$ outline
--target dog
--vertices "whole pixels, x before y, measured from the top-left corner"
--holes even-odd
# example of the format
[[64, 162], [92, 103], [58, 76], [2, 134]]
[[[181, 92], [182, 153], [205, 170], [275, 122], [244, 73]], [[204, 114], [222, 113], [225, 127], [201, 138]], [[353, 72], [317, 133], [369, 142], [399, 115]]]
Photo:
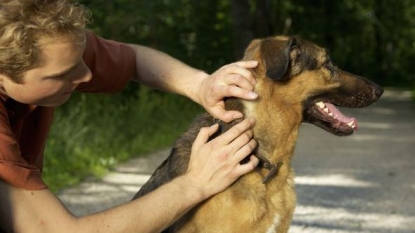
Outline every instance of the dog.
[[[342, 136], [351, 135], [358, 127], [357, 120], [342, 114], [336, 106], [351, 108], [361, 108], [369, 105], [378, 100], [383, 93], [383, 89], [369, 80], [343, 71], [333, 64], [327, 50], [299, 37], [278, 36], [253, 40], [246, 49], [242, 60], [259, 60], [259, 66], [251, 70], [257, 82], [254, 90], [260, 95], [257, 100], [244, 100], [236, 98], [229, 98], [225, 102], [226, 109], [242, 111], [245, 117], [253, 117], [257, 120], [254, 129], [254, 137], [258, 144], [254, 152], [261, 162], [255, 170], [241, 177], [227, 189], [195, 207], [163, 232], [200, 232], [209, 233], [228, 232], [243, 233], [261, 232], [286, 233], [289, 229], [296, 203], [296, 194], [294, 188], [294, 175], [291, 162], [301, 122], [311, 123], [335, 135]], [[197, 117], [188, 130], [175, 142], [170, 155], [157, 169], [145, 185], [139, 190], [134, 199], [144, 195], [185, 172], [187, 168], [192, 145], [201, 127], [207, 127], [216, 123], [216, 119], [206, 112]], [[224, 132], [241, 120], [228, 123], [220, 122], [220, 131]]]

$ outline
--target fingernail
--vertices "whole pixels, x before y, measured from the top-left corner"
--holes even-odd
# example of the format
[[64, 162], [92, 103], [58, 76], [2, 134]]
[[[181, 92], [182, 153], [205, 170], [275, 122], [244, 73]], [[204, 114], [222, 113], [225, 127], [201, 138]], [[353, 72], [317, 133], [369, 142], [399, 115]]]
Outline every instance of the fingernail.
[[250, 64], [254, 66], [257, 66], [258, 65], [258, 61], [251, 61]]
[[248, 94], [250, 98], [254, 99], [258, 97], [258, 94], [252, 91], [250, 92], [248, 93], [250, 94]]
[[241, 113], [237, 113], [233, 115], [233, 119], [238, 119], [243, 117], [243, 114]]
[[250, 116], [249, 120], [251, 124], [254, 124], [256, 122], [255, 118], [251, 117]]

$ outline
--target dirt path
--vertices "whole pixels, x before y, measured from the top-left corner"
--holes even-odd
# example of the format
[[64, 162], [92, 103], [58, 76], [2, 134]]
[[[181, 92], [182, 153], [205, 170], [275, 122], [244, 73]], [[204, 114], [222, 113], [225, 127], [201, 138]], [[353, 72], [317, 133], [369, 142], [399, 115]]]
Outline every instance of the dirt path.
[[[335, 137], [312, 125], [302, 125], [293, 164], [296, 172], [296, 188], [298, 196], [298, 202], [290, 233], [312, 232], [317, 233], [344, 233], [348, 232], [387, 233], [415, 233], [415, 105], [410, 99], [410, 92], [403, 92], [388, 90], [379, 102], [367, 108], [355, 110], [342, 110], [359, 119], [359, 131], [350, 137]], [[105, 209], [127, 201], [132, 197], [162, 160], [168, 155], [168, 150], [163, 150], [145, 157], [132, 160], [117, 167], [101, 180], [88, 180], [76, 187], [62, 190], [58, 195], [71, 211], [78, 215], [84, 215]]]

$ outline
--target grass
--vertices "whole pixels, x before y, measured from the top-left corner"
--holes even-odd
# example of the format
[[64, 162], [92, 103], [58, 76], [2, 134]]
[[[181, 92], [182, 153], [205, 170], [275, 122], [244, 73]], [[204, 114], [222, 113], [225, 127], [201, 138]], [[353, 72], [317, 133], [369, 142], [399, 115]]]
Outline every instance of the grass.
[[131, 90], [125, 94], [120, 94], [108, 96], [100, 95], [77, 94], [65, 105], [56, 109], [54, 123], [51, 130], [45, 151], [44, 179], [53, 191], [78, 183], [87, 176], [103, 176], [113, 165], [139, 155], [145, 153], [171, 145], [175, 138], [186, 129], [193, 118], [200, 112], [201, 108], [186, 98], [141, 87], [137, 90]]

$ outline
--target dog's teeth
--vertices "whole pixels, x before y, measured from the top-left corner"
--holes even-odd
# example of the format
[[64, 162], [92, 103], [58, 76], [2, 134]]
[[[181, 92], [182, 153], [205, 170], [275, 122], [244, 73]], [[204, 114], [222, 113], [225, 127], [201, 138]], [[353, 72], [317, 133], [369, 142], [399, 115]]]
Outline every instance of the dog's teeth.
[[325, 106], [325, 104], [321, 101], [319, 102], [317, 102], [316, 105], [320, 108], [324, 108]]
[[334, 117], [334, 114], [332, 113], [327, 114], [332, 117]]
[[329, 109], [327, 108], [322, 109], [327, 113], [329, 113]]
[[350, 121], [350, 122], [346, 124], [352, 128], [355, 128], [354, 121]]

